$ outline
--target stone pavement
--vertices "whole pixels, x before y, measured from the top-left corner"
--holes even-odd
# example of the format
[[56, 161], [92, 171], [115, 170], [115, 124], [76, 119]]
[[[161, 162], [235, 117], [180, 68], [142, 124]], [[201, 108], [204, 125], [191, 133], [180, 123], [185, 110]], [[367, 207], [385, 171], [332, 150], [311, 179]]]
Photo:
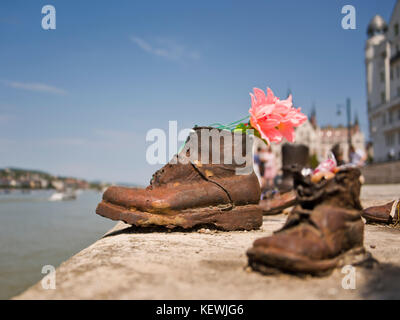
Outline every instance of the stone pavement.
[[[255, 239], [270, 235], [284, 223], [286, 216], [282, 215], [265, 217], [261, 230], [246, 232], [224, 232], [205, 230], [191, 233], [183, 232], [138, 232], [120, 222], [107, 235], [62, 264], [56, 271], [56, 290], [44, 290], [39, 282], [14, 299], [377, 299], [400, 298], [400, 229], [384, 226], [366, 225], [365, 234], [365, 246], [381, 264], [372, 269], [356, 268], [356, 289], [342, 289], [342, 280], [345, 275], [338, 269], [328, 276], [320, 278], [306, 277], [302, 278], [287, 275], [273, 276], [264, 276], [246, 268], [247, 261], [245, 253]], [[372, 205], [381, 204], [400, 196], [400, 185], [363, 185], [361, 199], [364, 207]]]
[[391, 162], [376, 163], [367, 165], [361, 168], [360, 168], [363, 175], [365, 179], [365, 183], [370, 184], [381, 184], [400, 183], [400, 161], [389, 161]]

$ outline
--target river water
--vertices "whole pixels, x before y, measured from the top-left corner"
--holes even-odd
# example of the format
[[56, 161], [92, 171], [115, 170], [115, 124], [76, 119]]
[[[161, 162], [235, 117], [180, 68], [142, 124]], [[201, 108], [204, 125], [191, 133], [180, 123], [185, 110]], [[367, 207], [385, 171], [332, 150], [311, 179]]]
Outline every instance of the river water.
[[55, 267], [98, 239], [116, 223], [95, 214], [96, 205], [101, 199], [101, 193], [93, 191], [82, 191], [76, 200], [62, 201], [47, 201], [54, 191], [33, 191], [28, 194], [24, 194], [19, 191], [14, 191], [9, 194], [0, 194], [0, 299], [7, 299], [20, 293], [43, 278], [42, 269], [44, 265], [51, 265]]

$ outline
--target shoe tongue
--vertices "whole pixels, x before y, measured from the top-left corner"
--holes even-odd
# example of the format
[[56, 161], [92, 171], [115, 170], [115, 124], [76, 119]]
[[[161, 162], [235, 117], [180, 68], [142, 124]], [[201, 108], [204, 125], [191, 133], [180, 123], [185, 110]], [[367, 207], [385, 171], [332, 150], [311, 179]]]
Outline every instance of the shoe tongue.
[[317, 231], [320, 232], [321, 230], [319, 223], [313, 219], [312, 215], [313, 211], [301, 208], [302, 207], [295, 207], [291, 213], [289, 215], [283, 227], [274, 233], [278, 233], [286, 231], [300, 225], [308, 225], [310, 226]]
[[[168, 164], [154, 173], [149, 187], [154, 187], [181, 180], [179, 179], [196, 180], [204, 178], [220, 178], [234, 174], [248, 174], [252, 172], [252, 138], [245, 134], [235, 134], [227, 130], [223, 130], [209, 127], [195, 127], [191, 132], [185, 143], [177, 155], [172, 158]], [[193, 167], [201, 174], [193, 174]], [[240, 166], [237, 162], [243, 163]], [[242, 153], [238, 155], [234, 153]]]
[[244, 133], [232, 132], [228, 130], [224, 130], [210, 127], [195, 127], [192, 131], [178, 154], [179, 161], [183, 160], [185, 164], [189, 162], [196, 165], [200, 162], [206, 165], [210, 165], [217, 164], [223, 166], [223, 165], [237, 167], [243, 166], [250, 162], [252, 163], [253, 159], [252, 151], [253, 149], [253, 137]]

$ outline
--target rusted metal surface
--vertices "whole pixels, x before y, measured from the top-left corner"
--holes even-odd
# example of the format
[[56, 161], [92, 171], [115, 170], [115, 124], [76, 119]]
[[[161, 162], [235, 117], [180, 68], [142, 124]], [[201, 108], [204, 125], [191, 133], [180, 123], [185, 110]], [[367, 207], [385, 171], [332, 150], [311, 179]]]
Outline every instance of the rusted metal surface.
[[249, 265], [254, 269], [263, 273], [274, 273], [278, 272], [301, 273], [320, 275], [328, 273], [343, 261], [348, 262], [353, 259], [357, 261], [371, 261], [363, 248], [364, 232], [364, 224], [361, 218], [361, 206], [359, 200], [360, 189], [361, 185], [359, 180], [360, 170], [352, 168], [339, 171], [332, 180], [312, 183], [310, 177], [304, 177], [300, 174], [295, 175], [295, 182], [298, 204], [291, 213], [282, 229], [278, 231], [272, 236], [259, 239], [254, 242], [253, 247], [248, 250]]
[[293, 189], [293, 168], [300, 169], [309, 166], [309, 150], [307, 146], [303, 145], [284, 144], [282, 147], [282, 169], [283, 173], [282, 182], [278, 186], [279, 190], [283, 193], [288, 192]]
[[400, 221], [400, 202], [398, 198], [397, 200], [391, 201], [385, 204], [379, 206], [375, 206], [369, 207], [363, 210], [362, 215], [367, 221], [369, 223], [379, 223], [389, 225], [393, 225], [398, 226]]
[[[99, 205], [96, 211], [99, 215], [115, 220], [121, 220], [133, 225], [146, 227], [153, 226], [192, 228], [198, 225], [208, 225], [225, 230], [248, 230], [260, 228], [262, 221], [262, 211], [258, 205], [260, 197], [260, 187], [256, 175], [252, 172], [246, 175], [236, 175], [236, 168], [243, 166], [235, 163], [225, 164], [216, 164], [208, 163], [202, 164], [199, 159], [185, 164], [181, 163], [169, 163], [155, 173], [149, 186], [145, 189], [118, 187], [109, 187], [103, 195], [103, 200]], [[219, 146], [222, 159], [226, 152], [234, 153], [234, 149], [240, 147], [240, 151], [245, 145], [245, 134], [242, 139], [229, 146], [221, 139]], [[178, 156], [186, 156], [185, 151], [181, 151], [185, 153]], [[209, 151], [211, 155], [211, 144]]]
[[293, 190], [285, 193], [279, 193], [275, 194], [272, 198], [266, 199], [260, 201], [260, 206], [262, 210], [264, 215], [273, 215], [281, 213], [284, 209], [294, 206], [297, 203], [296, 198], [296, 194]]
[[230, 210], [225, 210], [219, 207], [208, 207], [182, 210], [173, 214], [164, 214], [130, 210], [123, 207], [119, 207], [109, 203], [101, 202], [96, 210], [98, 214], [114, 220], [121, 220], [128, 224], [140, 227], [165, 227], [169, 229], [179, 228], [190, 229], [197, 227], [205, 227], [214, 228], [227, 231], [242, 230], [249, 230], [258, 229], [262, 224], [262, 215], [258, 205], [250, 205], [238, 206]]

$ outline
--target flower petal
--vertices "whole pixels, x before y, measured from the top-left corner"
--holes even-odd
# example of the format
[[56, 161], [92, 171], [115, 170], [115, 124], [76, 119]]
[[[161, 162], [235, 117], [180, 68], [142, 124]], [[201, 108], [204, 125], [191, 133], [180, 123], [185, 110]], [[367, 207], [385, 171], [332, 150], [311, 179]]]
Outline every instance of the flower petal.
[[255, 96], [258, 105], [263, 104], [266, 102], [266, 99], [264, 91], [258, 88], [253, 88], [253, 89]]
[[262, 136], [267, 136], [269, 140], [269, 141], [274, 142], [278, 142], [278, 143], [282, 141], [282, 133], [278, 130], [274, 128], [269, 128], [269, 129], [264, 132], [263, 132]]
[[279, 100], [274, 94], [272, 90], [268, 87], [267, 88], [267, 92], [266, 103], [270, 103], [268, 104], [274, 103], [278, 100]]
[[275, 105], [273, 104], [267, 104], [259, 107], [256, 113], [258, 117], [270, 115], [274, 110], [275, 109]]
[[297, 127], [306, 121], [307, 117], [302, 113], [300, 108], [297, 109], [293, 107], [292, 96], [290, 94], [286, 100], [279, 100], [270, 88], [267, 88], [267, 96], [262, 89], [254, 88], [254, 95], [250, 92], [251, 100], [251, 108], [249, 109], [250, 117], [250, 122], [253, 128], [258, 130], [262, 138], [269, 142], [281, 142], [284, 136], [288, 141], [293, 142], [295, 137], [294, 127]]
[[295, 134], [293, 126], [288, 123], [281, 123], [279, 126], [279, 130], [283, 137], [284, 137], [290, 142], [294, 142]]

